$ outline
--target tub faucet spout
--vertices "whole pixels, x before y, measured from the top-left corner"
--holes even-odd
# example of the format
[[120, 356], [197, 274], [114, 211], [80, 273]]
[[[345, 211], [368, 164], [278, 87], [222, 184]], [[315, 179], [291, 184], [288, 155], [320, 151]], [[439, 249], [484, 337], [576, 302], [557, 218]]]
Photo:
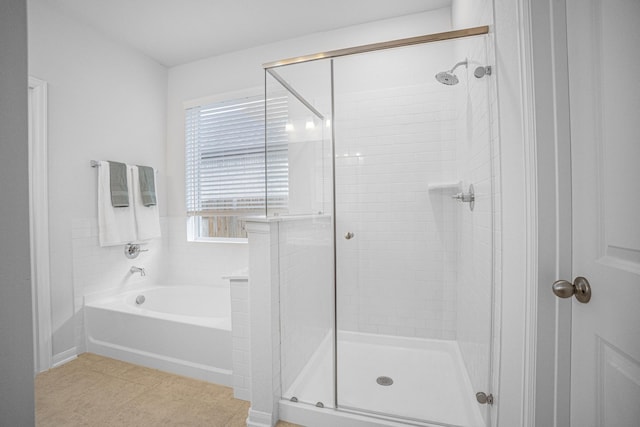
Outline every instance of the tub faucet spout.
[[141, 276], [145, 276], [146, 274], [146, 272], [144, 268], [136, 267], [137, 266], [133, 266], [130, 268], [130, 272], [131, 274], [140, 273]]

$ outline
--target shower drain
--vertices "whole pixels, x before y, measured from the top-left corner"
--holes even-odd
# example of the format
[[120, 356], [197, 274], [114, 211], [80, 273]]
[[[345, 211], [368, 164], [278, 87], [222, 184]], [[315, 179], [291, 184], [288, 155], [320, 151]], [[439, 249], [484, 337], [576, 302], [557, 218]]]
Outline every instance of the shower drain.
[[379, 385], [385, 386], [389, 386], [393, 384], [393, 379], [389, 377], [385, 376], [381, 376], [377, 378], [376, 381]]

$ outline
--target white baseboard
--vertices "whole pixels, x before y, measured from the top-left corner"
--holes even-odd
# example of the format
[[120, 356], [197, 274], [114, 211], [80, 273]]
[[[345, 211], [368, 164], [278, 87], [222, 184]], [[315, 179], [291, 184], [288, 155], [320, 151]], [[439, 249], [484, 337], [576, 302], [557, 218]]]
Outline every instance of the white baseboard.
[[272, 427], [274, 424], [273, 418], [271, 413], [268, 413], [251, 409], [249, 409], [249, 416], [247, 419], [247, 427]]
[[89, 337], [87, 347], [89, 352], [123, 361], [164, 371], [171, 373], [201, 380], [230, 387], [233, 383], [232, 371], [227, 369], [217, 368], [178, 359], [167, 356], [122, 346], [115, 344], [93, 339]]
[[73, 347], [65, 351], [54, 355], [53, 354], [52, 363], [52, 368], [60, 366], [73, 360], [77, 358], [78, 352], [78, 347]]
[[249, 390], [247, 389], [239, 389], [234, 387], [234, 398], [250, 402], [251, 398], [251, 394]]

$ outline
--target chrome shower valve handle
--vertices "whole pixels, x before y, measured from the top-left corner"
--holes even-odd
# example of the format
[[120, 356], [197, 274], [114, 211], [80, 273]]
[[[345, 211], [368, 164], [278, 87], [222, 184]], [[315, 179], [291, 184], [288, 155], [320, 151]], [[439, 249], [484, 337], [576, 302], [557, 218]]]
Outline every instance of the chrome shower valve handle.
[[146, 249], [141, 249], [141, 244], [128, 243], [125, 245], [124, 252], [125, 256], [129, 259], [134, 259], [142, 252], [147, 252], [150, 250]]
[[473, 202], [475, 198], [473, 194], [469, 193], [462, 193], [462, 192], [456, 194], [452, 196], [452, 198], [462, 202], [468, 203]]
[[469, 207], [471, 211], [473, 211], [475, 203], [475, 193], [474, 189], [473, 184], [470, 184], [469, 187], [468, 193], [465, 193], [461, 192], [456, 194], [452, 196], [451, 195], [452, 199], [458, 200], [460, 202], [465, 203], [469, 203]]

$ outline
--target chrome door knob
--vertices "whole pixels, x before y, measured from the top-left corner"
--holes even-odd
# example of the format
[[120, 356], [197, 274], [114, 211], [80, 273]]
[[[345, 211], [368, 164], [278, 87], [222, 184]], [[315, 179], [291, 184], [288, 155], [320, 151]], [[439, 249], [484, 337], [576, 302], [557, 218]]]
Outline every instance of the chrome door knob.
[[552, 288], [555, 295], [561, 298], [568, 298], [574, 295], [578, 301], [582, 303], [589, 303], [591, 296], [591, 288], [587, 279], [583, 277], [575, 277], [574, 283], [564, 280], [559, 280], [553, 283]]
[[345, 232], [344, 238], [348, 240], [352, 239], [354, 237], [354, 233], [352, 232], [347, 232], [346, 234]]

